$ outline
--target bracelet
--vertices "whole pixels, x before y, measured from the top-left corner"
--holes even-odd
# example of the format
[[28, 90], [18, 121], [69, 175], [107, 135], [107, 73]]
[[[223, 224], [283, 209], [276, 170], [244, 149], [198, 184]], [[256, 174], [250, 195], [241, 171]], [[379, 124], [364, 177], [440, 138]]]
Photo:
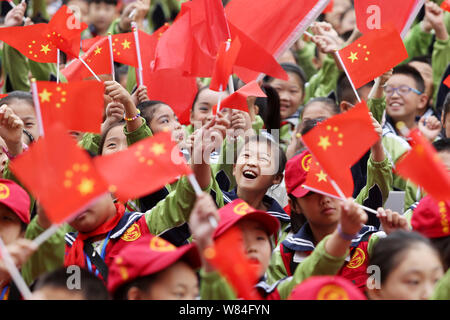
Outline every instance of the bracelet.
[[141, 114], [140, 110], [137, 110], [137, 113], [134, 117], [130, 118], [126, 118], [125, 114], [124, 116], [124, 120], [127, 121], [131, 121], [136, 120], [139, 116], [140, 118], [140, 112]]
[[337, 230], [340, 237], [345, 240], [350, 241], [358, 237], [358, 234], [351, 235], [343, 232], [341, 226], [341, 224], [338, 224]]

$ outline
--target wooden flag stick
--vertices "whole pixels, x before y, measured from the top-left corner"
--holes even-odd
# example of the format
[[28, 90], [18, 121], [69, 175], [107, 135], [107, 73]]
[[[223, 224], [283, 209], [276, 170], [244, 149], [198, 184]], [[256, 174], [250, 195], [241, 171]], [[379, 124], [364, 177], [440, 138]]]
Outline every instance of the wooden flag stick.
[[33, 100], [36, 110], [37, 117], [39, 128], [39, 132], [40, 136], [44, 137], [44, 130], [42, 116], [38, 94], [36, 79], [32, 78], [31, 81], [31, 85]]
[[96, 79], [96, 80], [101, 82], [100, 78], [99, 78], [89, 66], [83, 59], [81, 56], [77, 58], [82, 62], [82, 63], [91, 73]]
[[[197, 196], [199, 196], [203, 193], [194, 174], [192, 173], [188, 175], [188, 178]], [[216, 228], [218, 224], [216, 220], [213, 216], [209, 216], [208, 218], [211, 225], [215, 228]]]
[[20, 273], [15, 265], [13, 260], [6, 247], [3, 241], [0, 236], [0, 250], [3, 261], [6, 267], [18, 289], [25, 300], [31, 300], [31, 292], [20, 274]]
[[138, 30], [136, 22], [132, 21], [134, 22], [131, 23], [135, 41], [136, 52], [138, 63], [138, 72], [139, 82], [138, 86], [143, 85], [143, 71], [141, 54], [140, 49], [139, 37]]
[[113, 81], [115, 81], [114, 63], [113, 49], [112, 46], [112, 37], [111, 32], [108, 32], [108, 37], [109, 47], [111, 63], [111, 73]]
[[39, 246], [45, 242], [47, 240], [58, 230], [60, 226], [56, 224], [53, 224], [48, 228], [46, 230], [33, 240], [34, 243], [38, 246]]

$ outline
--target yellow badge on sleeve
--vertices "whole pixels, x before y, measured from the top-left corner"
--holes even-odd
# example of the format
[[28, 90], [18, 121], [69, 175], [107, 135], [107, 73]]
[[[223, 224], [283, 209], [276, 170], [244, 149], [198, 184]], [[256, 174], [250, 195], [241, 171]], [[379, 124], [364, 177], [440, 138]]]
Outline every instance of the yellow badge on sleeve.
[[133, 223], [126, 231], [121, 237], [121, 239], [128, 242], [137, 240], [141, 235], [141, 233], [139, 225], [137, 223]]

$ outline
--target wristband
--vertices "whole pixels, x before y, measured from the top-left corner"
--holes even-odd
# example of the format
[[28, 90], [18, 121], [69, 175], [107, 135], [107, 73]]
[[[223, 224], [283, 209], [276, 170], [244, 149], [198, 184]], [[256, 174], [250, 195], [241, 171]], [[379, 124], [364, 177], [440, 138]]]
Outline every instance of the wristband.
[[140, 111], [138, 108], [137, 113], [134, 117], [130, 118], [126, 118], [126, 116], [124, 116], [124, 120], [127, 121], [133, 121], [137, 119], [140, 115]]
[[338, 224], [337, 230], [340, 237], [345, 240], [350, 241], [351, 241], [358, 237], [358, 234], [351, 235], [343, 232], [341, 226], [341, 224]]

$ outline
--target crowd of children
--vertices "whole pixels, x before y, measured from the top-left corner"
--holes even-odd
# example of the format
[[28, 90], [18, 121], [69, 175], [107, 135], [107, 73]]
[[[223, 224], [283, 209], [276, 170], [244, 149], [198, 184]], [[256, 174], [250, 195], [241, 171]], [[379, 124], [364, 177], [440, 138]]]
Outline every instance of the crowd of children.
[[[217, 111], [217, 105], [245, 83], [235, 76], [233, 88], [218, 92], [210, 89], [208, 78], [197, 78], [198, 91], [190, 104], [188, 124], [180, 124], [176, 109], [168, 102], [148, 99], [153, 88], [135, 84], [134, 68], [115, 63], [115, 80], [104, 80], [104, 114], [100, 134], [71, 131], [73, 138], [93, 158], [125, 151], [132, 145], [159, 133], [168, 131], [195, 175], [201, 194], [185, 175], [152, 193], [121, 203], [112, 192], [99, 197], [69, 222], [63, 224], [39, 247], [32, 241], [52, 226], [45, 209], [10, 169], [11, 161], [25, 153], [40, 137], [38, 114], [31, 91], [31, 79], [56, 81], [56, 68], [64, 69], [64, 60], [58, 65], [33, 61], [2, 41], [1, 61], [2, 91], [6, 95], [0, 99], [0, 232], [4, 254], [0, 256], [0, 300], [19, 300], [24, 298], [13, 278], [5, 254], [9, 254], [35, 299], [129, 300], [234, 299], [245, 298], [234, 284], [210, 258], [215, 244], [232, 230], [238, 230], [244, 254], [255, 270], [254, 293], [263, 299], [324, 300], [328, 299], [357, 300], [389, 300], [450, 299], [450, 193], [446, 201], [436, 201], [421, 187], [397, 174], [395, 165], [411, 148], [409, 138], [397, 127], [402, 121], [410, 131], [417, 128], [434, 147], [441, 161], [450, 171], [450, 87], [444, 83], [450, 72], [450, 13], [440, 8], [441, 0], [427, 0], [403, 41], [410, 58], [356, 91], [369, 107], [373, 128], [380, 138], [351, 169], [354, 187], [352, 198], [340, 199], [303, 188], [310, 168], [311, 154], [301, 138], [323, 121], [351, 110], [359, 102], [352, 85], [333, 53], [355, 40], [356, 28], [354, 0], [333, 0], [333, 11], [322, 14], [309, 28], [312, 36], [303, 36], [277, 60], [288, 77], [284, 80], [267, 75], [258, 82], [266, 97], [247, 97], [248, 111], [227, 108]], [[82, 34], [82, 39], [131, 32], [133, 20], [139, 29], [150, 34], [165, 24], [173, 22], [180, 9], [180, 0], [32, 0], [13, 3], [1, 2], [2, 27], [20, 26], [49, 21], [54, 13], [65, 3], [88, 27]], [[391, 191], [404, 191], [404, 210], [397, 212], [385, 207]], [[78, 268], [79, 283], [69, 284], [74, 268]]]

